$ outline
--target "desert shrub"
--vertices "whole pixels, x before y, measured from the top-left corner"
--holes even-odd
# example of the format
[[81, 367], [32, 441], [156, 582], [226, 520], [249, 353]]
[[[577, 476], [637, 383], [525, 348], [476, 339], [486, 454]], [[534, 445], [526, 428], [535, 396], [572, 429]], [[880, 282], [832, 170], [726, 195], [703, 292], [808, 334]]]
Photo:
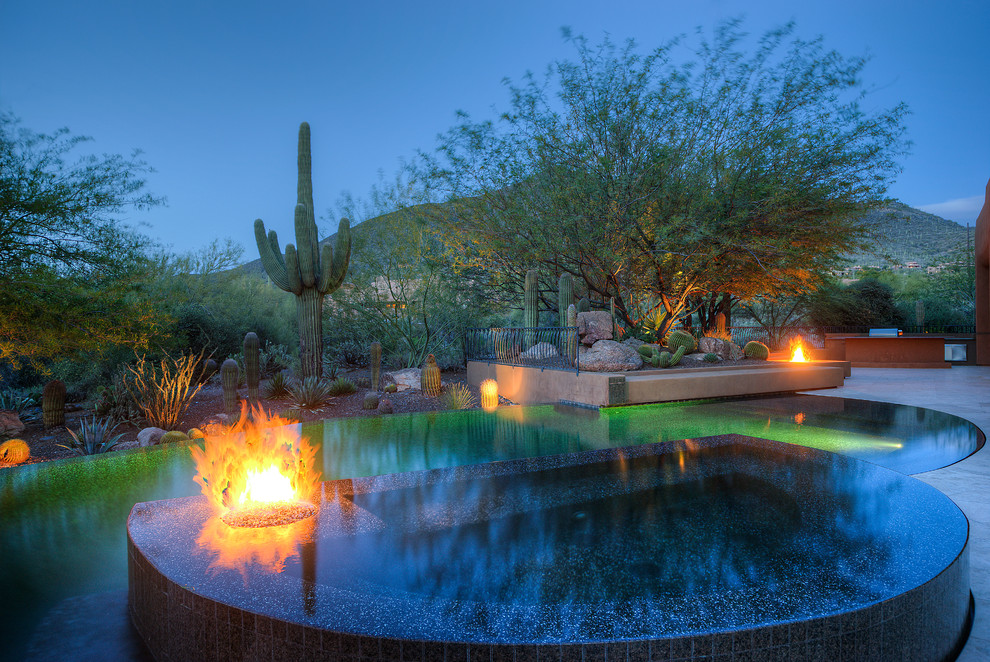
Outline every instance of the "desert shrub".
[[198, 354], [190, 354], [174, 359], [167, 355], [157, 364], [148, 361], [144, 356], [140, 356], [135, 364], [128, 367], [129, 373], [125, 381], [127, 390], [150, 424], [168, 430], [175, 429], [192, 399], [202, 386], [195, 379], [198, 366], [204, 357], [202, 351]]
[[285, 372], [276, 372], [266, 384], [264, 388], [264, 394], [266, 399], [283, 399], [291, 396], [291, 384]]
[[315, 409], [324, 404], [331, 395], [331, 384], [319, 379], [315, 377], [308, 377], [294, 384], [290, 388], [289, 398], [294, 408], [301, 409]]
[[33, 410], [37, 405], [37, 401], [30, 396], [26, 390], [22, 389], [6, 388], [0, 389], [0, 410], [14, 411], [23, 422], [37, 418], [36, 414]]
[[351, 394], [357, 391], [356, 385], [347, 378], [340, 377], [329, 383], [330, 395], [335, 396]]
[[78, 433], [68, 429], [71, 439], [69, 445], [58, 445], [73, 451], [80, 455], [90, 455], [104, 453], [114, 448], [119, 442], [123, 434], [111, 436], [119, 424], [109, 418], [98, 418], [94, 415], [90, 420], [82, 418]]
[[473, 407], [477, 404], [477, 400], [469, 388], [465, 384], [456, 383], [448, 386], [441, 397], [441, 402], [445, 409], [451, 410], [468, 409]]
[[292, 368], [295, 360], [293, 356], [286, 345], [274, 344], [266, 340], [259, 354], [259, 368], [262, 377], [269, 377], [280, 373], [284, 370]]
[[142, 412], [128, 391], [126, 383], [126, 375], [123, 371], [114, 375], [109, 384], [97, 387], [94, 411], [96, 415], [118, 421], [136, 423], [142, 418]]

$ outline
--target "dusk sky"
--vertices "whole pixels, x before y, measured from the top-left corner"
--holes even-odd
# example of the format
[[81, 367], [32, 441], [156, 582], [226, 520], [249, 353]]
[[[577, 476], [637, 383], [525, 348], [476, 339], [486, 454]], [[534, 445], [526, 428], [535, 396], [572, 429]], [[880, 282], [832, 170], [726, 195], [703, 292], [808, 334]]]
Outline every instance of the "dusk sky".
[[284, 2], [277, 10], [271, 2], [56, 2], [45, 0], [5, 0], [0, 3], [0, 109], [12, 112], [34, 131], [49, 132], [63, 126], [96, 140], [83, 146], [89, 153], [127, 153], [139, 147], [152, 168], [148, 191], [168, 198], [168, 206], [127, 215], [126, 221], [178, 252], [200, 249], [214, 239], [228, 237], [244, 246], [246, 261], [257, 257], [252, 225], [256, 217], [291, 242], [296, 172], [295, 158], [297, 126], [304, 120], [312, 125], [316, 215], [325, 217], [345, 189], [362, 198], [382, 171], [387, 177], [419, 150], [432, 151], [437, 135], [453, 125], [459, 108], [482, 120], [509, 106], [503, 77], [519, 82], [526, 71], [542, 72], [555, 59], [574, 58], [574, 49], [560, 37], [563, 25], [597, 43], [607, 33], [616, 42], [634, 37], [643, 53], [681, 33], [691, 35], [699, 25], [709, 34], [720, 19], [743, 17], [746, 30], [755, 35], [794, 19], [799, 37], [824, 36], [826, 46], [848, 56], [871, 55], [862, 79], [874, 90], [866, 109], [888, 108], [903, 100], [912, 111], [906, 122], [913, 148], [888, 195], [963, 224], [975, 222], [990, 172], [990, 0], [824, 0], [676, 1], [672, 0], [441, 2]]

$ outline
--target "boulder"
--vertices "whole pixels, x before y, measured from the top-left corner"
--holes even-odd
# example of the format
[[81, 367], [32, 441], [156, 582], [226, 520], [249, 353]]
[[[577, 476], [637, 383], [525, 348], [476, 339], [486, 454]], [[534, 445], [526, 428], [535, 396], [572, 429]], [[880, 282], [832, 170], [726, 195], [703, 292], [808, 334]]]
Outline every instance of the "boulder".
[[612, 331], [612, 324], [611, 313], [604, 311], [591, 311], [587, 312], [578, 313], [577, 318], [577, 323], [578, 331], [582, 344], [592, 346], [597, 342], [601, 340], [611, 340], [613, 336]]
[[698, 347], [698, 352], [703, 356], [708, 353], [712, 353], [716, 354], [723, 360], [729, 360], [733, 361], [742, 359], [745, 356], [743, 350], [737, 345], [731, 342], [717, 338], [704, 337], [699, 340]]
[[147, 427], [140, 431], [137, 436], [137, 442], [139, 446], [143, 447], [155, 445], [160, 441], [161, 437], [165, 435], [166, 431], [163, 429], [156, 427]]
[[0, 437], [15, 437], [25, 429], [25, 425], [21, 421], [17, 412], [9, 410], [0, 410]]
[[585, 371], [608, 372], [636, 370], [642, 367], [643, 362], [637, 351], [624, 344], [610, 340], [599, 340], [586, 352], [580, 355], [579, 368]]
[[518, 358], [533, 360], [553, 358], [559, 356], [559, 351], [555, 346], [547, 342], [540, 342], [520, 354]]
[[421, 370], [418, 368], [407, 368], [407, 369], [396, 371], [385, 375], [385, 381], [395, 383], [399, 392], [407, 390], [421, 390]]

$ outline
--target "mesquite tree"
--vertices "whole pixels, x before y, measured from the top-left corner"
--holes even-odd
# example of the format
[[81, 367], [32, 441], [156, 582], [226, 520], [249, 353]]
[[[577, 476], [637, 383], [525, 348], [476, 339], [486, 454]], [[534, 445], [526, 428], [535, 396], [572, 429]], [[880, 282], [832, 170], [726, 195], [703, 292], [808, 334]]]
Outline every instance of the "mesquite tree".
[[341, 219], [338, 229], [335, 248], [326, 243], [320, 250], [315, 219], [312, 191], [310, 129], [308, 123], [302, 122], [299, 129], [297, 203], [295, 209], [295, 232], [298, 248], [292, 244], [286, 244], [284, 257], [281, 251], [275, 230], [266, 234], [262, 219], [255, 220], [255, 233], [261, 259], [268, 276], [275, 285], [296, 295], [300, 345], [301, 370], [304, 377], [322, 377], [322, 313], [324, 297], [333, 292], [340, 286], [347, 271], [350, 254], [350, 231], [348, 218]]

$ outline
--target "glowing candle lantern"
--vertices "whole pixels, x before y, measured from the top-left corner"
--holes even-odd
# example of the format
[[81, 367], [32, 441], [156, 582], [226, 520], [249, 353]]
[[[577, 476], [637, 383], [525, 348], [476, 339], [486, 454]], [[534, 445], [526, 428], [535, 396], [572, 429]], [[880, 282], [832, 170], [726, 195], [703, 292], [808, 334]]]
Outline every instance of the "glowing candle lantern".
[[486, 379], [480, 384], [481, 404], [482, 408], [486, 411], [492, 411], [498, 407], [498, 383], [493, 379]]

